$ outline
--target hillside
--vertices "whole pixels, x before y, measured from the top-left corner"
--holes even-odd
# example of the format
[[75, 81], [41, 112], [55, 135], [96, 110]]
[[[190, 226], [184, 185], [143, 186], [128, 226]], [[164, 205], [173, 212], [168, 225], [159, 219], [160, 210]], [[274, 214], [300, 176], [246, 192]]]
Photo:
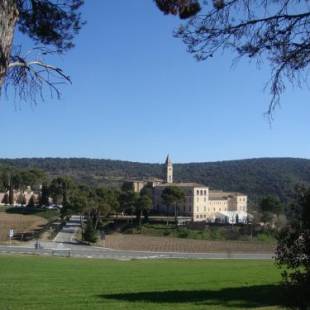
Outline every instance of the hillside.
[[[249, 195], [251, 200], [254, 201], [258, 198], [269, 194], [278, 196], [283, 201], [289, 200], [293, 195], [295, 185], [301, 183], [310, 185], [310, 160], [305, 159], [283, 158], [263, 158], [259, 159], [252, 159], [204, 163], [174, 164], [175, 181], [192, 181], [208, 185], [210, 188], [244, 192]], [[67, 175], [71, 176], [80, 182], [95, 185], [108, 185], [117, 186], [125, 179], [135, 178], [139, 179], [151, 177], [162, 178], [162, 165], [122, 161], [98, 159], [76, 158], [65, 159], [61, 158], [29, 158], [25, 159], [0, 159], [0, 165], [8, 165], [23, 168], [35, 167], [46, 171], [50, 177], [62, 175]]]

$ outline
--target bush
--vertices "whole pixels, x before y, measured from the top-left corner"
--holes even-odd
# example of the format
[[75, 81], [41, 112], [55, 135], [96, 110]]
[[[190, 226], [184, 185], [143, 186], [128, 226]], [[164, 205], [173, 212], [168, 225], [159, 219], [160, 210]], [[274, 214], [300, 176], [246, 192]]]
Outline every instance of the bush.
[[92, 223], [89, 220], [86, 225], [86, 227], [84, 231], [82, 236], [83, 238], [83, 240], [93, 243], [95, 243], [96, 242], [98, 237], [97, 234], [96, 230], [93, 227]]
[[170, 231], [166, 229], [165, 231], [164, 229], [163, 235], [165, 236], [169, 236], [171, 232]]
[[187, 238], [189, 235], [189, 231], [186, 229], [181, 229], [177, 231], [177, 237], [180, 238]]
[[257, 239], [258, 241], [267, 242], [274, 242], [275, 240], [275, 239], [272, 235], [265, 233], [260, 233], [257, 235]]

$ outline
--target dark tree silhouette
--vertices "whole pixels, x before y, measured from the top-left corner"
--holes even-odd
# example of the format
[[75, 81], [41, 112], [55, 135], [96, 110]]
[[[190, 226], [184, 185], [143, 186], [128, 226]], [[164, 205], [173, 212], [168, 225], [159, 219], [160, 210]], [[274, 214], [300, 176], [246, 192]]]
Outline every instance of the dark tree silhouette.
[[177, 15], [182, 19], [185, 19], [190, 17], [198, 13], [201, 9], [199, 2], [196, 0], [155, 0], [156, 3], [159, 9], [166, 14], [170, 14]]
[[280, 232], [278, 238], [278, 245], [276, 251], [276, 260], [279, 265], [286, 268], [283, 274], [284, 281], [288, 288], [289, 299], [292, 306], [298, 309], [309, 309], [310, 305], [310, 188], [300, 187], [297, 190], [297, 196], [296, 203], [290, 207], [288, 216], [289, 222]]
[[[80, 16], [79, 9], [83, 3], [83, 0], [0, 0], [0, 90], [12, 86], [21, 99], [28, 100], [36, 102], [38, 94], [43, 99], [43, 91], [46, 86], [53, 95], [60, 96], [60, 92], [57, 85], [66, 81], [70, 83], [70, 78], [59, 68], [46, 63], [44, 59], [47, 55], [54, 54], [61, 54], [74, 46], [73, 41], [74, 36], [78, 33], [83, 23]], [[23, 51], [22, 47], [17, 45], [14, 41], [14, 32], [18, 30], [32, 39], [35, 45], [33, 49], [29, 51]]]
[[[197, 60], [202, 61], [212, 57], [219, 51], [229, 49], [236, 53], [237, 57], [246, 56], [261, 63], [264, 59], [269, 62], [271, 70], [271, 78], [267, 84], [270, 88], [271, 98], [268, 110], [269, 116], [279, 103], [280, 96], [284, 92], [287, 82], [302, 87], [307, 81], [307, 72], [310, 60], [310, 12], [308, 0], [280, 0], [276, 1], [258, 0], [210, 0], [208, 1], [200, 1], [201, 9], [194, 10], [187, 16], [192, 18], [185, 24], [180, 26], [175, 33], [176, 37], [182, 39], [187, 46], [189, 53], [193, 54]], [[166, 14], [178, 14], [190, 6], [199, 6], [199, 1], [183, 0], [155, 0], [159, 8]]]

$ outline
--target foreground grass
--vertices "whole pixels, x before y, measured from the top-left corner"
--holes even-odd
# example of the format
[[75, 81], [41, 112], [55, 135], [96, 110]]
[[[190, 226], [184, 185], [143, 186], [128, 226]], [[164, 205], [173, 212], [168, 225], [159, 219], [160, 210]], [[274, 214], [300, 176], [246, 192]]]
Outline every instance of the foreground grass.
[[280, 278], [280, 272], [275, 267], [272, 261], [178, 260], [148, 260], [121, 262], [117, 261], [35, 257], [27, 256], [0, 256], [0, 309], [58, 309], [206, 309], [277, 309], [281, 302], [281, 289], [278, 285]]

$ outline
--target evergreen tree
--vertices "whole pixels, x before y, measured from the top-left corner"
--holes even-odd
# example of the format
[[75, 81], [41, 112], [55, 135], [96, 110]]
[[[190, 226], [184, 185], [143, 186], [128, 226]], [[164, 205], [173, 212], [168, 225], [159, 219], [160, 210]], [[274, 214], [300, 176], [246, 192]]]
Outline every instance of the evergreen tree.
[[297, 194], [296, 201], [288, 210], [289, 213], [287, 217], [289, 222], [280, 232], [278, 236], [278, 243], [276, 251], [276, 260], [279, 265], [286, 268], [282, 275], [285, 284], [287, 288], [288, 299], [292, 306], [297, 308], [306, 310], [310, 308], [310, 188], [300, 187], [297, 190]]
[[35, 207], [36, 203], [36, 197], [33, 195], [32, 195], [29, 200], [28, 203], [28, 207]]
[[42, 207], [42, 205], [47, 206], [49, 205], [49, 190], [48, 186], [46, 182], [45, 181], [42, 185], [40, 196], [39, 203]]
[[6, 192], [5, 195], [4, 195], [2, 203], [6, 204], [7, 205], [10, 203], [9, 196], [8, 192], [7, 194]]
[[170, 187], [166, 187], [163, 191], [161, 197], [164, 203], [167, 207], [167, 214], [169, 208], [174, 207], [175, 221], [177, 225], [177, 218], [178, 204], [183, 203], [185, 199], [185, 195], [183, 190], [181, 188], [174, 186], [168, 186]]
[[10, 184], [9, 193], [9, 203], [10, 205], [14, 205], [14, 191], [12, 186]]

